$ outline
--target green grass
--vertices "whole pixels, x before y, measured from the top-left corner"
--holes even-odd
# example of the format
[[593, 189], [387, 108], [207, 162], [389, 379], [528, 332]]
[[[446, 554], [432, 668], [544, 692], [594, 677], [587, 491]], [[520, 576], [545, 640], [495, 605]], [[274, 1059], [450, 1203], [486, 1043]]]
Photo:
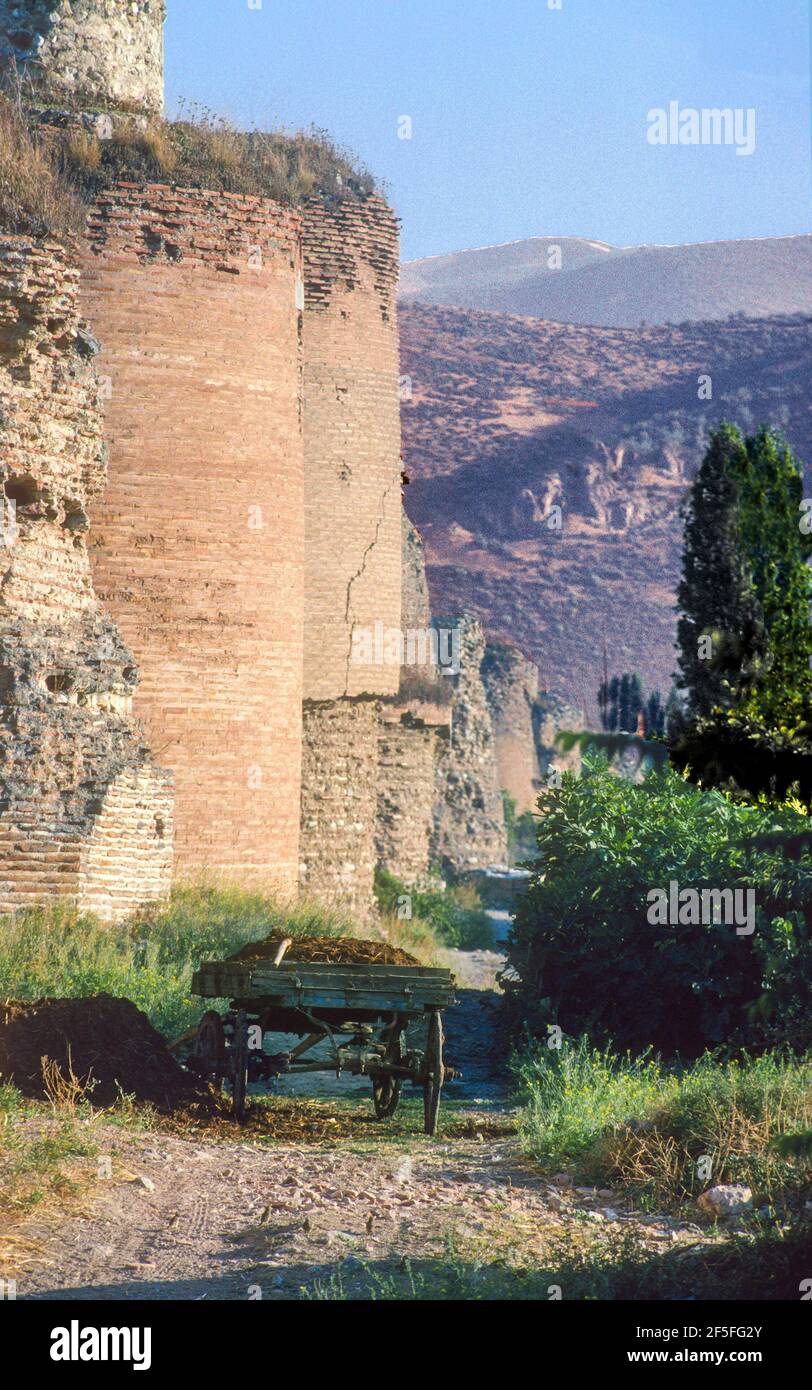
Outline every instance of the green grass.
[[206, 883], [175, 888], [166, 907], [135, 916], [129, 923], [116, 927], [102, 925], [97, 919], [59, 904], [23, 913], [0, 922], [0, 997], [23, 999], [42, 997], [77, 997], [105, 993], [128, 998], [146, 1013], [156, 1028], [168, 1037], [175, 1037], [199, 1020], [202, 1002], [190, 994], [191, 976], [201, 960], [222, 958], [250, 941], [264, 937], [277, 927], [290, 935], [357, 935], [350, 919], [306, 903], [283, 907], [263, 894]]
[[302, 1287], [300, 1297], [310, 1301], [560, 1301], [677, 1300], [800, 1300], [802, 1280], [808, 1279], [812, 1227], [808, 1223], [793, 1230], [771, 1230], [733, 1236], [719, 1242], [701, 1242], [662, 1253], [651, 1250], [634, 1231], [612, 1232], [605, 1237], [591, 1233], [587, 1243], [570, 1233], [555, 1243], [542, 1263], [532, 1267], [472, 1259], [455, 1249], [451, 1239], [445, 1256], [437, 1259], [405, 1259], [397, 1264], [347, 1261], [332, 1275]]
[[[620, 1056], [593, 1048], [584, 1039], [556, 1050], [535, 1048], [516, 1063], [525, 1103], [521, 1127], [524, 1144], [543, 1167], [553, 1170], [565, 1168], [582, 1182], [625, 1189], [645, 1205], [681, 1203], [716, 1184], [734, 1182], [750, 1185], [758, 1202], [793, 1201], [807, 1194], [812, 1183], [812, 1165], [808, 1156], [786, 1157], [781, 1152], [781, 1136], [809, 1129], [812, 1116], [812, 1062], [774, 1053], [742, 1060], [720, 1060], [709, 1053], [684, 1068], [667, 1068], [654, 1056]], [[710, 1176], [702, 1171], [701, 1160], [709, 1160]]]

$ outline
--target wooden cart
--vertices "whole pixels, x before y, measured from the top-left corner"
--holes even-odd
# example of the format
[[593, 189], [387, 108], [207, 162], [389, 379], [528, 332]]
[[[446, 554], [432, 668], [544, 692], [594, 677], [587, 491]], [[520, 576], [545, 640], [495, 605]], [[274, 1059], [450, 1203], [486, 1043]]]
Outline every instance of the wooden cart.
[[[229, 1082], [235, 1115], [244, 1115], [248, 1085], [274, 1076], [319, 1071], [370, 1076], [375, 1114], [383, 1120], [395, 1114], [404, 1081], [423, 1088], [425, 1133], [435, 1135], [443, 1083], [458, 1074], [444, 1064], [442, 1010], [455, 1003], [453, 974], [446, 970], [407, 965], [275, 963], [271, 960], [254, 962], [234, 961], [203, 963], [193, 976], [192, 992], [205, 998], [230, 998], [231, 1006], [224, 1015], [212, 1010], [200, 1020], [193, 1053], [186, 1064], [217, 1087]], [[271, 1056], [263, 1048], [267, 1033], [296, 1034], [302, 1039], [290, 1052]], [[406, 1046], [406, 1026], [424, 1018], [427, 1036], [420, 1050]], [[326, 1040], [331, 1052], [328, 1060], [308, 1059], [307, 1054]]]

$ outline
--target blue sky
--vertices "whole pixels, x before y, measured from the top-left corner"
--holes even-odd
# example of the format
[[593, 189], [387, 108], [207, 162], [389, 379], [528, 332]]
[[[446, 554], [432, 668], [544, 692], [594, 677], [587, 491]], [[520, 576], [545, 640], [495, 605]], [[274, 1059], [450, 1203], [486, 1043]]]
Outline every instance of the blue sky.
[[[404, 259], [539, 235], [580, 235], [616, 244], [667, 243], [794, 234], [812, 230], [811, 0], [562, 0], [558, 11], [546, 0], [170, 0], [166, 36], [168, 110], [181, 98], [197, 102], [243, 126], [324, 127], [380, 177], [403, 222]], [[684, 107], [756, 108], [757, 146], [752, 157], [740, 157], [729, 147], [654, 147], [647, 142], [647, 112], [674, 100]], [[412, 139], [397, 138], [402, 115], [412, 119]]]

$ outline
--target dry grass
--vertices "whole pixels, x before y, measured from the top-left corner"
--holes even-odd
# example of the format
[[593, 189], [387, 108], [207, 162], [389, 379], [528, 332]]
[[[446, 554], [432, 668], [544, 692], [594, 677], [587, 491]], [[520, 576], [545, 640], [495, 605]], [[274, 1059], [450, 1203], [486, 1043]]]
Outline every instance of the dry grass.
[[80, 233], [84, 225], [85, 214], [81, 199], [66, 183], [57, 170], [47, 147], [30, 134], [21, 108], [12, 100], [0, 96], [0, 230], [6, 233], [64, 238]]
[[603, 1158], [616, 1183], [653, 1194], [660, 1200], [683, 1200], [694, 1198], [709, 1184], [698, 1176], [697, 1151], [703, 1146], [713, 1165], [714, 1181], [735, 1181], [746, 1177], [757, 1186], [760, 1195], [767, 1199], [794, 1174], [801, 1178], [805, 1165], [788, 1163], [775, 1156], [775, 1137], [809, 1122], [812, 1105], [812, 1092], [794, 1090], [791, 1096], [776, 1090], [761, 1113], [754, 1115], [728, 1095], [723, 1102], [708, 1094], [704, 1099], [701, 1129], [692, 1126], [693, 1131], [674, 1133], [670, 1112], [653, 1113], [648, 1126], [640, 1131], [625, 1129], [604, 1141]]
[[247, 193], [294, 207], [313, 194], [330, 199], [363, 198], [375, 189], [371, 176], [348, 153], [336, 147], [324, 132], [240, 132], [205, 110], [189, 110], [179, 121], [153, 120], [145, 126], [135, 117], [118, 118], [109, 140], [80, 129], [50, 130], [46, 136], [30, 130], [21, 100], [0, 96], [0, 232], [67, 239], [84, 231], [87, 206], [99, 192], [121, 180], [149, 183], [171, 181], [181, 187]]
[[58, 1062], [47, 1057], [41, 1058], [41, 1067], [45, 1094], [55, 1116], [63, 1118], [75, 1118], [80, 1105], [88, 1102], [89, 1094], [92, 1089], [92, 1078], [90, 1074], [82, 1080], [75, 1075], [72, 1064], [71, 1052], [69, 1046], [67, 1066], [64, 1071]]
[[82, 1086], [78, 1091], [69, 1084], [56, 1082], [51, 1107], [24, 1102], [13, 1086], [0, 1085], [0, 1279], [12, 1279], [42, 1256], [39, 1247], [24, 1224], [32, 1216], [64, 1214], [77, 1210], [95, 1178], [89, 1159], [97, 1152], [92, 1117], [82, 1112]]
[[70, 134], [66, 144], [66, 152], [69, 159], [72, 163], [88, 172], [94, 172], [100, 167], [102, 158], [101, 143], [97, 137], [85, 131], [77, 131]]
[[67, 178], [78, 185], [86, 199], [121, 179], [146, 182], [171, 180], [179, 186], [237, 192], [267, 197], [293, 207], [315, 193], [331, 199], [364, 197], [375, 189], [372, 178], [349, 153], [337, 148], [324, 132], [313, 130], [306, 132], [241, 132], [204, 109], [195, 109], [172, 121], [154, 119], [144, 128], [136, 119], [117, 123], [112, 138], [99, 143], [99, 163], [92, 169], [82, 157], [74, 158], [69, 141], [64, 148], [63, 165]]

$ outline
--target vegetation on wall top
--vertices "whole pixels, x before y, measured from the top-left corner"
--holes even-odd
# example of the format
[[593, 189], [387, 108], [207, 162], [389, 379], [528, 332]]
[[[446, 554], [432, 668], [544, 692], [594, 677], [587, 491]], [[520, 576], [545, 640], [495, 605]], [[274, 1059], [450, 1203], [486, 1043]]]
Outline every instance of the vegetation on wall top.
[[[377, 189], [373, 178], [349, 153], [336, 146], [324, 131], [239, 131], [207, 110], [193, 107], [184, 110], [178, 120], [117, 116], [105, 137], [79, 123], [43, 127], [31, 124], [21, 103], [0, 95], [0, 230], [10, 233], [63, 237], [82, 232], [86, 206], [103, 190], [121, 181], [152, 182], [261, 196], [293, 208], [314, 195], [329, 201], [366, 198]], [[97, 129], [106, 130], [100, 119]]]

